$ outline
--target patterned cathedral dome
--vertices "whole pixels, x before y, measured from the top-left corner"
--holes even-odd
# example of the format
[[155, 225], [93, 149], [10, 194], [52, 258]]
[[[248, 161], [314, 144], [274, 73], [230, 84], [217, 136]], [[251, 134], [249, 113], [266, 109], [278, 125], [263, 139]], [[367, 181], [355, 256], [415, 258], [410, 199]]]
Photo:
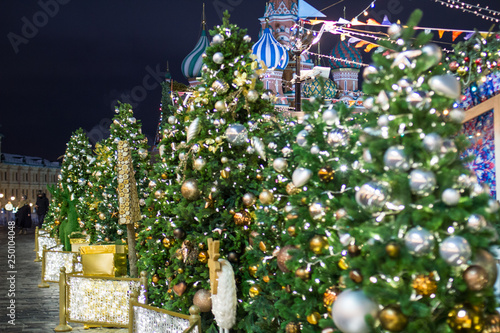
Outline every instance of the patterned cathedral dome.
[[[304, 84], [303, 87], [303, 92], [304, 96], [308, 98], [319, 95], [319, 96], [323, 96], [322, 89], [321, 80], [319, 76], [313, 80]], [[329, 99], [335, 98], [337, 90], [336, 83], [329, 79], [323, 79], [324, 83], [324, 98]]]
[[[331, 56], [337, 58], [355, 62], [360, 63], [362, 62], [362, 58], [361, 54], [358, 49], [354, 47], [349, 45], [346, 41], [341, 41], [332, 49]], [[332, 59], [328, 59], [333, 70], [334, 69], [343, 68], [347, 68], [360, 69], [362, 65], [358, 64], [349, 63]]]
[[269, 28], [266, 28], [260, 39], [256, 42], [252, 48], [252, 52], [256, 55], [259, 62], [263, 61], [268, 68], [284, 69], [288, 65], [289, 57], [286, 48], [275, 39], [271, 32]]
[[205, 51], [209, 44], [205, 29], [203, 28], [201, 36], [195, 47], [187, 56], [182, 63], [181, 68], [183, 75], [187, 78], [194, 78], [200, 76], [203, 60], [202, 55]]

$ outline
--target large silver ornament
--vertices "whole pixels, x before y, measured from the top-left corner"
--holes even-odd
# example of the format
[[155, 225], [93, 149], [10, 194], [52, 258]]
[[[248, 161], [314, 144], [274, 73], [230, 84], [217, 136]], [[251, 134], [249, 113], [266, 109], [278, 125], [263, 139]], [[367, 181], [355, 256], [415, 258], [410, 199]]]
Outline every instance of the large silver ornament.
[[340, 123], [339, 122], [339, 118], [337, 112], [331, 108], [327, 108], [323, 113], [322, 116], [323, 121], [329, 126]]
[[255, 90], [249, 90], [246, 96], [246, 97], [249, 102], [253, 102], [257, 101], [259, 97], [259, 93]]
[[253, 147], [260, 157], [265, 161], [266, 161], [266, 157], [265, 146], [260, 138], [256, 137], [252, 137], [251, 142]]
[[202, 157], [201, 156], [197, 158], [196, 158], [193, 163], [193, 168], [198, 171], [200, 171], [204, 168], [206, 164], [206, 160]]
[[384, 164], [389, 170], [402, 171], [406, 171], [410, 169], [410, 165], [408, 159], [404, 150], [404, 146], [392, 146], [385, 152], [384, 157]]
[[426, 63], [425, 69], [428, 69], [436, 65], [441, 61], [442, 55], [442, 49], [437, 45], [432, 43], [425, 45], [422, 49], [422, 53], [428, 57]]
[[242, 145], [246, 143], [248, 139], [248, 132], [245, 126], [244, 126], [240, 124], [232, 124], [230, 125], [229, 125], [225, 132], [226, 138], [228, 142], [237, 146]]
[[181, 187], [181, 193], [184, 198], [190, 201], [192, 201], [197, 200], [200, 196], [200, 192], [198, 188], [198, 183], [196, 179], [192, 178], [190, 179], [185, 180]]
[[297, 144], [301, 147], [303, 147], [307, 146], [307, 140], [308, 132], [305, 130], [301, 130], [297, 135], [296, 140]]
[[224, 41], [224, 37], [221, 34], [217, 34], [213, 37], [212, 42], [215, 45], [222, 43]]
[[309, 181], [312, 176], [312, 171], [308, 169], [301, 167], [295, 170], [292, 175], [292, 181], [294, 186], [299, 188], [303, 186]]
[[374, 181], [363, 184], [357, 191], [355, 195], [355, 199], [358, 204], [364, 208], [368, 209], [381, 208], [383, 207], [388, 199], [388, 194], [387, 188], [383, 185]]
[[449, 113], [449, 118], [454, 122], [460, 124], [465, 120], [465, 112], [463, 109], [459, 108], [454, 108], [456, 109], [452, 109]]
[[216, 110], [220, 112], [224, 112], [227, 111], [227, 106], [225, 102], [221, 100], [220, 100], [216, 102], [215, 105], [214, 104]]
[[487, 222], [485, 218], [481, 215], [477, 214], [471, 214], [468, 219], [467, 222], [467, 228], [472, 231], [477, 232], [481, 231], [482, 230], [487, 227]]
[[439, 75], [430, 78], [428, 82], [429, 86], [433, 90], [438, 94], [452, 99], [458, 99], [461, 95], [461, 87], [460, 83], [455, 76], [451, 75]]
[[440, 135], [436, 133], [429, 133], [424, 137], [423, 142], [424, 149], [429, 152], [438, 152], [441, 148], [443, 141]]
[[458, 266], [467, 262], [467, 261], [471, 256], [471, 248], [467, 240], [460, 236], [450, 236], [443, 241], [440, 245], [439, 251], [441, 258], [445, 260], [449, 265], [454, 266]]
[[273, 167], [275, 170], [275, 171], [280, 173], [284, 172], [287, 168], [288, 164], [286, 160], [283, 158], [276, 158], [273, 162]]
[[424, 196], [431, 194], [434, 190], [436, 186], [436, 179], [434, 173], [430, 171], [421, 169], [416, 169], [410, 172], [409, 181], [410, 188], [413, 194]]
[[443, 191], [442, 196], [442, 200], [446, 205], [451, 206], [456, 206], [459, 202], [461, 196], [460, 195], [459, 191], [455, 190], [457, 189], [448, 188]]
[[434, 246], [434, 236], [427, 230], [419, 226], [409, 230], [405, 236], [405, 245], [410, 253], [416, 256], [422, 256], [427, 254], [431, 252]]
[[200, 120], [200, 118], [196, 118], [189, 126], [187, 132], [187, 141], [188, 143], [198, 135], [201, 129]]
[[334, 129], [328, 133], [327, 142], [330, 146], [335, 147], [342, 145], [346, 145], [348, 143], [349, 137], [347, 131], [343, 129], [337, 128]]
[[363, 291], [357, 290], [347, 289], [338, 296], [332, 307], [332, 318], [337, 328], [341, 331], [347, 333], [367, 333], [371, 331], [371, 329], [364, 318], [369, 314], [375, 320], [378, 310], [377, 305], [365, 295]]
[[224, 56], [221, 52], [218, 52], [214, 53], [212, 60], [217, 64], [222, 64], [224, 60]]

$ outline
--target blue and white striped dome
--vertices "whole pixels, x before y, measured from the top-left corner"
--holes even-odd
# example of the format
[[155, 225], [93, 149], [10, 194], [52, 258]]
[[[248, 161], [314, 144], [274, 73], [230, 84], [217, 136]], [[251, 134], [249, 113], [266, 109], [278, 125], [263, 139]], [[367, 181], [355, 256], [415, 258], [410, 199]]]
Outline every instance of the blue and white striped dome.
[[194, 78], [200, 76], [201, 70], [203, 63], [203, 59], [202, 55], [205, 51], [209, 44], [208, 38], [207, 38], [205, 30], [203, 30], [200, 38], [195, 47], [187, 56], [183, 61], [181, 67], [183, 75], [187, 78]]
[[269, 28], [265, 28], [264, 32], [258, 41], [254, 44], [252, 48], [252, 52], [256, 55], [259, 62], [263, 61], [268, 68], [282, 69], [286, 68], [288, 64], [289, 58], [286, 48], [275, 39], [271, 32]]

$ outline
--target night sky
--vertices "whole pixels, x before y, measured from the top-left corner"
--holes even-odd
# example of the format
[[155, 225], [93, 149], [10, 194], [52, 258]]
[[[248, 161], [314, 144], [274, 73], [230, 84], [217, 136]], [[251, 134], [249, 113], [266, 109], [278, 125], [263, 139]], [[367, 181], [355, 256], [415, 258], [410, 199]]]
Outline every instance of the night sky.
[[[4, 135], [1, 152], [43, 157], [53, 161], [64, 154], [65, 146], [73, 131], [81, 127], [90, 133], [92, 142], [100, 138], [114, 115], [113, 102], [129, 94], [137, 86], [147, 87], [147, 95], [139, 100], [132, 98], [136, 118], [142, 121], [144, 133], [153, 141], [158, 119], [161, 89], [154, 78], [159, 71], [164, 71], [169, 60], [171, 74], [175, 80], [187, 83], [180, 70], [181, 61], [194, 47], [200, 35], [202, 0], [38, 0], [0, 0], [0, 126], [0, 132]], [[423, 26], [448, 28], [488, 30], [492, 23], [458, 10], [446, 8], [432, 0], [377, 0], [375, 8], [370, 11], [370, 17], [381, 20], [385, 12], [393, 22], [399, 19], [404, 23], [412, 11], [418, 7], [424, 10]], [[256, 41], [260, 26], [258, 19], [264, 14], [265, 0], [206, 0], [207, 29], [221, 23], [221, 12], [227, 8], [231, 14], [231, 21], [248, 30], [248, 34]], [[346, 16], [349, 20], [370, 4], [371, 0], [348, 0], [323, 11], [328, 19], [335, 20], [344, 15], [342, 7], [346, 6]], [[321, 41], [321, 53], [328, 53], [339, 37], [328, 34]], [[321, 10], [339, 0], [308, 0], [310, 4]], [[500, 10], [500, 3], [489, 0], [473, 0], [493, 9]], [[43, 14], [44, 3], [50, 15]], [[364, 54], [366, 63], [370, 58]], [[442, 41], [451, 41], [445, 36]]]

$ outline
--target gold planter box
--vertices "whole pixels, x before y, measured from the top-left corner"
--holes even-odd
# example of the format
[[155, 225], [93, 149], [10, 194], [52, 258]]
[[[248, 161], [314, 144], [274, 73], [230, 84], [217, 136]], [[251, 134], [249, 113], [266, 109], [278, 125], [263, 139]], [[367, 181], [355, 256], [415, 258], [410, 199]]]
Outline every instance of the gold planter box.
[[92, 245], [90, 246], [81, 246], [80, 250], [83, 269], [83, 274], [86, 275], [104, 277], [118, 277], [127, 275], [127, 245]]

